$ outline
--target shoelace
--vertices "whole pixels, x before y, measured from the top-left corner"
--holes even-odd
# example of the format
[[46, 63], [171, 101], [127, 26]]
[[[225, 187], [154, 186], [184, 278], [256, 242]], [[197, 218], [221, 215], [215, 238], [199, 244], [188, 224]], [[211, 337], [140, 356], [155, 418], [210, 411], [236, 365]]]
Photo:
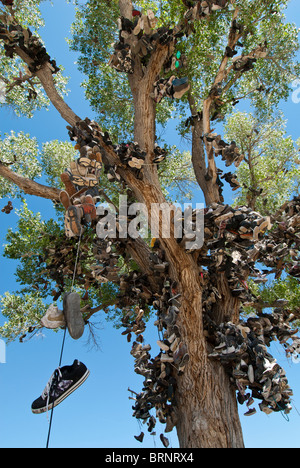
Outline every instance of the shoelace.
[[54, 371], [41, 395], [43, 399], [46, 399], [46, 406], [47, 417], [48, 419], [49, 400], [50, 402], [51, 392], [54, 394], [54, 392], [58, 385], [60, 380], [62, 379], [62, 375], [59, 367]]

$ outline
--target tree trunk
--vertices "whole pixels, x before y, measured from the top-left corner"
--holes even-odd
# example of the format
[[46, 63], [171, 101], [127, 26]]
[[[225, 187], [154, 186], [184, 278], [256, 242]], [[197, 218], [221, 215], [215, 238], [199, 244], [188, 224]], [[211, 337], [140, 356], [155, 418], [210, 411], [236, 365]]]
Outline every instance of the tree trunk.
[[[220, 362], [213, 360], [207, 356], [212, 350], [206, 341], [203, 329], [201, 291], [194, 291], [190, 287], [187, 293], [189, 299], [183, 301], [178, 318], [182, 341], [187, 344], [190, 359], [182, 375], [178, 377], [177, 382], [176, 403], [178, 422], [176, 427], [179, 441], [181, 448], [244, 448], [243, 436], [239, 418], [235, 391], [223, 366]], [[225, 304], [220, 302], [217, 312], [220, 318], [222, 316]]]
[[220, 363], [206, 360], [199, 345], [196, 335], [193, 341], [189, 343], [190, 361], [186, 367], [183, 375], [178, 378], [178, 388], [176, 396], [178, 413], [177, 433], [181, 448], [244, 448], [243, 437], [238, 412], [235, 392], [231, 385], [223, 367]]
[[[176, 324], [179, 328], [182, 342], [186, 344], [190, 359], [184, 370], [183, 374], [177, 376], [177, 388], [175, 399], [178, 422], [176, 428], [181, 448], [244, 448], [242, 431], [239, 419], [235, 391], [222, 364], [208, 357], [212, 347], [207, 341], [203, 324], [202, 301], [203, 284], [197, 267], [191, 263], [185, 265], [182, 258], [179, 263], [175, 261], [173, 265], [175, 274], [178, 280], [181, 297], [181, 305]], [[214, 316], [216, 323], [230, 320], [237, 323], [238, 318], [239, 302], [230, 294], [225, 276], [220, 274], [217, 284], [221, 297], [215, 305]], [[183, 251], [183, 256], [192, 257]]]

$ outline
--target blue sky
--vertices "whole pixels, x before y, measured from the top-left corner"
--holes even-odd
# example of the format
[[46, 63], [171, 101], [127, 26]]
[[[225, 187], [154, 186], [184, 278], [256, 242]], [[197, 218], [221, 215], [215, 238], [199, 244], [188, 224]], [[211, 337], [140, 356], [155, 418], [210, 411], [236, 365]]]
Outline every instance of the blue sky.
[[[54, 411], [50, 447], [57, 448], [62, 447], [147, 448], [162, 447], [159, 436], [163, 429], [158, 423], [155, 436], [150, 436], [145, 426], [141, 427], [133, 416], [131, 407], [134, 402], [129, 399], [128, 387], [139, 392], [144, 379], [133, 372], [133, 358], [130, 354], [131, 345], [105, 320], [104, 313], [99, 313], [100, 330], [99, 335], [100, 350], [90, 349], [87, 345], [88, 331], [79, 341], [74, 341], [67, 335], [62, 365], [71, 364], [76, 357], [86, 364], [91, 373], [87, 381]], [[58, 364], [63, 332], [55, 333], [45, 329], [43, 335], [24, 343], [12, 343], [6, 347], [6, 364], [0, 364], [0, 448], [43, 448], [46, 443], [48, 428], [47, 415], [32, 415], [31, 402], [40, 395], [50, 376]], [[273, 347], [274, 355], [285, 369], [294, 393], [293, 402], [294, 408], [287, 422], [279, 412], [268, 416], [258, 410], [256, 416], [244, 417], [245, 407], [239, 407], [246, 447], [283, 448], [300, 448], [300, 400], [299, 365], [292, 365], [286, 358], [280, 345], [275, 343]], [[84, 93], [80, 85], [82, 78], [75, 65], [76, 54], [70, 53], [64, 40], [69, 34], [69, 27], [74, 16], [73, 7], [60, 0], [53, 0], [53, 7], [46, 1], [42, 8], [47, 25], [41, 33], [51, 56], [66, 68], [65, 74], [71, 77], [68, 88], [72, 90], [66, 100], [78, 115], [94, 117], [84, 98]], [[65, 123], [54, 109], [38, 112], [32, 120], [18, 119], [11, 112], [1, 109], [0, 114], [0, 133], [22, 130], [36, 136], [41, 143], [55, 139], [68, 140]], [[280, 106], [288, 119], [288, 133], [296, 140], [299, 136], [299, 118], [300, 104], [294, 104], [291, 98]], [[0, 294], [15, 290], [19, 287], [14, 281], [15, 262], [1, 258], [1, 273]], [[53, 210], [50, 202], [27, 196], [30, 209], [41, 211], [46, 219], [51, 216]], [[8, 216], [1, 213], [0, 248], [2, 253], [7, 227], [16, 227], [17, 217], [14, 213]], [[287, 18], [300, 26], [300, 0], [291, 0]], [[148, 326], [145, 335], [146, 342], [152, 344], [153, 356], [158, 352], [156, 328]], [[168, 437], [173, 448], [178, 448], [177, 433], [173, 431]], [[144, 443], [140, 444], [134, 438], [142, 429], [145, 433]]]

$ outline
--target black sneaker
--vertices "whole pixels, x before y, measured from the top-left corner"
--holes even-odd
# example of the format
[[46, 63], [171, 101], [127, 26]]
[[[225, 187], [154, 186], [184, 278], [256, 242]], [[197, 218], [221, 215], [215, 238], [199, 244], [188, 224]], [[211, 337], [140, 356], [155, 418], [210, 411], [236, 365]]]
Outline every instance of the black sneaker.
[[50, 410], [59, 404], [75, 390], [86, 380], [90, 373], [84, 364], [75, 359], [72, 365], [59, 368], [56, 369], [52, 375], [40, 397], [33, 402], [31, 407], [33, 414], [39, 414]]

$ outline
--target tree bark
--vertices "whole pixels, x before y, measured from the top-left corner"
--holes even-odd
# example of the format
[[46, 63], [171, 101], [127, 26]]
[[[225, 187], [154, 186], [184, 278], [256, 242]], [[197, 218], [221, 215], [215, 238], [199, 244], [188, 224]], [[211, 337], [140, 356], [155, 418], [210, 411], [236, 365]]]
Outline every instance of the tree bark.
[[[178, 421], [176, 428], [181, 449], [182, 448], [244, 448], [243, 436], [238, 413], [235, 391], [222, 364], [209, 358], [208, 354], [213, 350], [206, 340], [203, 328], [202, 311], [202, 292], [193, 279], [192, 270], [188, 269], [181, 280], [183, 300], [177, 322], [180, 329], [182, 341], [187, 344], [190, 359], [182, 375], [177, 378], [176, 404]], [[223, 311], [225, 306], [232, 306], [231, 298], [227, 296], [220, 301], [216, 311], [219, 318], [224, 317]], [[233, 319], [236, 314], [237, 307], [234, 307]]]
[[[212, 351], [211, 346], [206, 339], [203, 326], [202, 305], [202, 284], [197, 267], [183, 262], [181, 257], [180, 264], [176, 261], [174, 265], [179, 283], [179, 289], [181, 293], [181, 305], [176, 324], [179, 328], [182, 340], [187, 346], [190, 359], [182, 375], [177, 377], [177, 389], [175, 397], [178, 422], [176, 427], [179, 441], [181, 448], [244, 448], [243, 436], [238, 413], [235, 391], [222, 364], [209, 358], [208, 354]], [[215, 314], [216, 322], [226, 320], [238, 321], [238, 301], [230, 295], [225, 278], [219, 278], [218, 289], [222, 296], [216, 306]], [[187, 258], [191, 256], [182, 251]]]
[[59, 196], [60, 190], [55, 188], [43, 185], [17, 174], [9, 169], [6, 165], [0, 162], [0, 175], [11, 182], [15, 184], [25, 193], [30, 195], [34, 195], [40, 197], [53, 200], [59, 200]]
[[208, 361], [202, 357], [204, 351], [199, 346], [196, 336], [189, 344], [190, 362], [186, 367], [183, 375], [178, 378], [178, 389], [176, 395], [178, 413], [177, 433], [181, 448], [244, 448], [243, 436], [239, 418], [235, 393], [223, 368], [219, 363]]
[[[50, 65], [48, 62], [39, 70], [35, 74], [39, 79], [47, 95], [51, 102], [58, 111], [63, 119], [67, 122], [73, 127], [80, 119], [67, 104], [62, 97], [58, 92], [55, 86], [52, 73], [50, 69]], [[32, 64], [33, 60], [19, 47], [15, 45], [15, 51], [24, 62], [28, 65]]]

